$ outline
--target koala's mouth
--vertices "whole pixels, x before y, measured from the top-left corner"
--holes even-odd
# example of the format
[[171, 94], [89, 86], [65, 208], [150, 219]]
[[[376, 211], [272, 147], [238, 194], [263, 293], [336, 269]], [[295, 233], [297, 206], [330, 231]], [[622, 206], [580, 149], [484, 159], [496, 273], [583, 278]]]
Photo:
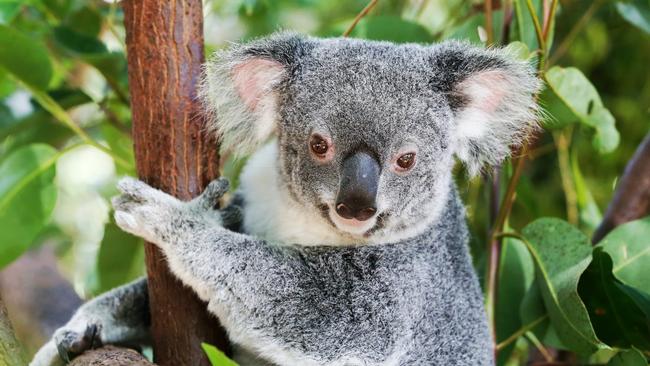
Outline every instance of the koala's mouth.
[[320, 204], [319, 208], [324, 218], [333, 226], [337, 229], [347, 234], [350, 234], [356, 236], [368, 237], [383, 227], [385, 220], [386, 214], [384, 213], [379, 214], [367, 220], [363, 221], [355, 219], [346, 219], [339, 216], [331, 206], [327, 204]]

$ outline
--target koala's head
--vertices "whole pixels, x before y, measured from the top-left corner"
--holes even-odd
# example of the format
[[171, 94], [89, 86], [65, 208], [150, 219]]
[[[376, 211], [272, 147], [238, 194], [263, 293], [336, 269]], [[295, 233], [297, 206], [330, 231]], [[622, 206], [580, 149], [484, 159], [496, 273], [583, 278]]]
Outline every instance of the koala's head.
[[431, 46], [405, 45], [347, 39], [319, 39], [282, 33], [218, 53], [208, 64], [201, 93], [207, 107], [215, 114], [211, 126], [221, 134], [224, 147], [248, 153], [275, 134], [279, 144], [279, 166], [282, 183], [296, 202], [309, 210], [318, 211], [322, 218], [341, 232], [366, 238], [413, 231], [414, 227], [429, 224], [447, 202], [455, 156], [463, 162], [471, 174], [476, 174], [483, 166], [501, 162], [537, 123], [534, 95], [541, 86], [531, 66], [509, 57], [501, 50], [476, 48], [464, 43], [450, 42]]

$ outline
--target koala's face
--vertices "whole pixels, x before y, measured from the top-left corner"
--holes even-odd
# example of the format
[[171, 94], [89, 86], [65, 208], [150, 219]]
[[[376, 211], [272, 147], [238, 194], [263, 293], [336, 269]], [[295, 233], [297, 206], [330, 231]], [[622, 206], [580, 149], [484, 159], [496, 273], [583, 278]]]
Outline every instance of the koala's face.
[[[244, 147], [253, 146], [273, 132], [278, 136], [281, 177], [293, 199], [306, 209], [318, 212], [333, 228], [349, 235], [370, 238], [405, 236], [435, 219], [447, 201], [455, 154], [474, 172], [484, 163], [499, 162], [535, 121], [533, 95], [540, 85], [526, 64], [513, 61], [496, 51], [480, 50], [456, 43], [427, 47], [341, 39], [320, 40], [287, 35], [279, 35], [222, 55], [222, 61], [215, 64], [203, 90], [216, 114], [218, 126], [225, 134], [226, 140]], [[231, 88], [217, 87], [219, 82]]]

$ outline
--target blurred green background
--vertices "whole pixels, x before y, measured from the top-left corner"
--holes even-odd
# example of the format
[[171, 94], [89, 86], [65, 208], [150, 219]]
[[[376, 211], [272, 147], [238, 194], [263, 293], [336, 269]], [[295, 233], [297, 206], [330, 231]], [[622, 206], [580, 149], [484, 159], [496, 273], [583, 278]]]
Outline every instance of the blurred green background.
[[[5, 292], [26, 260], [15, 261], [27, 251], [46, 251], [81, 298], [88, 298], [145, 273], [141, 241], [123, 233], [111, 222], [109, 198], [115, 194], [114, 184], [120, 175], [135, 175], [130, 128], [131, 122], [124, 41], [123, 13], [118, 4], [108, 1], [56, 0], [0, 1], [0, 228], [0, 266], [10, 266], [0, 277], [0, 287], [15, 319], [21, 318], [20, 309], [12, 308]], [[546, 110], [543, 130], [531, 147], [531, 158], [516, 189], [517, 197], [507, 226], [517, 231], [540, 216], [563, 218], [589, 236], [599, 223], [627, 162], [650, 128], [650, 1], [544, 1], [504, 0], [492, 2], [492, 30], [487, 30], [484, 1], [434, 0], [380, 0], [372, 11], [357, 24], [351, 37], [429, 44], [449, 39], [466, 39], [482, 47], [490, 37], [494, 46], [511, 44], [512, 52], [537, 64], [541, 53], [546, 61], [541, 72], [548, 84], [539, 101]], [[282, 28], [319, 36], [340, 36], [368, 1], [361, 0], [217, 0], [204, 2], [206, 54], [229, 44], [264, 35]], [[486, 242], [490, 227], [490, 199], [492, 180], [503, 189], [513, 168], [507, 163], [500, 175], [489, 174], [469, 181], [458, 167], [459, 188], [467, 204], [474, 257], [480, 277], [485, 272]], [[529, 351], [539, 347], [522, 333], [514, 353], [512, 346], [499, 362], [509, 360], [514, 366], [527, 358]], [[533, 17], [542, 21], [549, 7], [553, 7], [546, 50], [539, 52]], [[223, 174], [234, 180], [245, 159], [226, 160]], [[19, 336], [26, 337], [25, 321], [16, 320]], [[30, 352], [42, 339], [23, 339]], [[598, 362], [598, 356], [582, 360]]]

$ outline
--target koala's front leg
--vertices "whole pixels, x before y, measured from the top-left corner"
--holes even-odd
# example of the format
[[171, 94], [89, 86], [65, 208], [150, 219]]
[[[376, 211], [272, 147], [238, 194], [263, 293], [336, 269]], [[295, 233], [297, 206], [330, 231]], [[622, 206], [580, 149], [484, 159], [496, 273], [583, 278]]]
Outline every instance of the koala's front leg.
[[62, 365], [87, 350], [95, 348], [105, 344], [112, 344], [128, 346], [136, 346], [145, 344], [149, 342], [149, 328], [150, 322], [147, 281], [146, 277], [114, 289], [87, 302], [78, 309], [68, 323], [56, 330], [51, 340], [39, 350], [29, 366], [53, 366]]
[[[210, 183], [201, 195], [188, 202], [181, 201], [136, 179], [130, 178], [124, 178], [117, 185], [122, 194], [113, 199], [116, 223], [124, 230], [140, 237], [159, 246], [167, 257], [171, 269], [179, 278], [192, 287], [205, 302], [209, 300], [206, 286], [187, 271], [181, 259], [184, 250], [191, 250], [201, 255], [203, 250], [211, 251], [206, 246], [206, 233], [241, 220], [241, 214], [237, 206], [230, 206], [222, 210], [215, 209], [216, 203], [228, 189], [228, 182], [224, 179], [218, 179]], [[197, 262], [190, 265], [197, 268], [203, 264]]]

